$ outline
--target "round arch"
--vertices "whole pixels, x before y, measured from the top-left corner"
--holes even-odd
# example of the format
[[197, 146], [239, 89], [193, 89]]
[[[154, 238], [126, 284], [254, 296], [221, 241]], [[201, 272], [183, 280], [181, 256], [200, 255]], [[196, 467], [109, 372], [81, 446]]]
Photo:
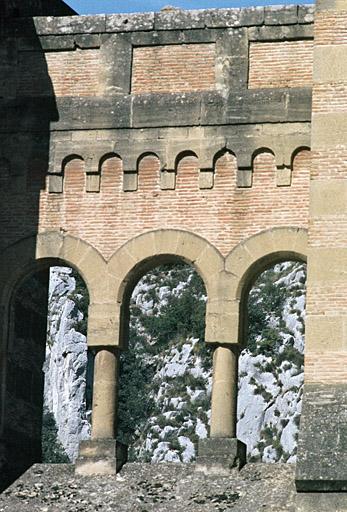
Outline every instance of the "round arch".
[[231, 273], [234, 277], [233, 287], [231, 291], [232, 300], [238, 310], [237, 319], [237, 325], [234, 326], [234, 337], [241, 346], [244, 340], [247, 327], [247, 318], [245, 302], [251, 287], [257, 276], [270, 267], [278, 263], [291, 260], [307, 262], [307, 230], [303, 228], [287, 227], [280, 227], [264, 231], [257, 234], [244, 241], [234, 248], [229, 254], [226, 259], [226, 270]]
[[209, 298], [215, 287], [215, 280], [224, 267], [224, 259], [218, 250], [204, 238], [187, 231], [171, 229], [146, 232], [125, 243], [109, 260], [108, 267], [109, 272], [116, 277], [119, 283], [116, 292], [117, 302], [122, 301], [125, 288], [129, 282], [139, 279], [146, 271], [161, 263], [180, 259], [193, 265], [197, 270], [203, 279]]
[[210, 304], [214, 304], [218, 298], [218, 281], [224, 268], [224, 259], [217, 249], [206, 240], [195, 234], [185, 231], [168, 229], [148, 232], [140, 235], [127, 242], [113, 255], [108, 264], [108, 270], [118, 282], [116, 290], [117, 313], [120, 330], [120, 343], [124, 343], [127, 338], [127, 318], [128, 304], [133, 287], [142, 275], [157, 265], [182, 260], [194, 266], [200, 275], [204, 283], [208, 298], [206, 316], [206, 328], [209, 323], [209, 310]]
[[56, 264], [60, 264], [70, 266], [74, 268], [78, 271], [85, 282], [89, 292], [91, 301], [95, 301], [100, 297], [105, 295], [104, 290], [98, 290], [98, 280], [100, 283], [100, 277], [106, 273], [106, 262], [97, 250], [86, 242], [81, 239], [73, 237], [69, 235], [64, 235], [59, 232], [47, 232], [23, 239], [8, 247], [2, 254], [0, 258], [0, 282], [2, 291], [1, 298], [1, 304], [4, 305], [8, 302], [15, 286], [23, 277], [45, 266]]
[[[70, 266], [75, 268], [83, 279], [88, 289], [93, 290], [92, 275], [85, 263], [90, 256], [91, 247], [83, 241], [53, 232], [22, 239], [6, 249], [1, 256], [1, 269], [7, 269], [0, 274], [2, 325], [0, 335], [0, 392], [1, 396], [0, 425], [0, 437], [4, 434], [4, 444], [11, 454], [14, 440], [17, 444], [17, 437], [11, 439], [5, 432], [12, 427], [18, 436], [18, 444], [23, 443], [31, 448], [23, 451], [23, 457], [18, 457], [18, 466], [11, 461], [11, 471], [21, 471], [39, 459], [41, 451], [41, 431], [43, 384], [42, 367], [45, 357], [47, 318], [47, 294], [49, 283], [49, 267], [56, 265]], [[33, 441], [24, 443], [18, 424], [10, 422], [13, 415], [11, 407], [18, 408], [20, 399], [24, 402], [24, 407], [31, 411], [24, 424]], [[29, 393], [22, 391], [22, 382], [26, 383]], [[8, 391], [14, 395], [13, 403], [8, 397]], [[13, 461], [17, 460], [15, 454]]]

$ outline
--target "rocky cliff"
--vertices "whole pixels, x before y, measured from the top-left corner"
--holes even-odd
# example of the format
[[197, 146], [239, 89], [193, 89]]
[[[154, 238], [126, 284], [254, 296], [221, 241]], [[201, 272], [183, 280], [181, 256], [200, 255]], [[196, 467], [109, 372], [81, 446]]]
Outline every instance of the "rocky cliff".
[[[188, 266], [182, 265], [171, 268], [162, 267], [151, 272], [141, 279], [134, 291], [132, 299], [129, 349], [121, 357], [120, 418], [119, 437], [131, 446], [130, 455], [132, 460], [190, 462], [195, 459], [197, 440], [208, 435], [210, 414], [210, 400], [212, 377], [212, 352], [203, 341], [203, 322], [206, 298], [203, 284], [197, 274]], [[250, 460], [294, 462], [300, 417], [303, 375], [305, 286], [305, 267], [296, 263], [284, 263], [263, 273], [253, 287], [248, 303], [250, 322], [248, 347], [241, 353], [239, 371], [238, 436], [247, 444]], [[45, 403], [56, 419], [59, 438], [71, 460], [76, 457], [79, 440], [87, 438], [90, 433], [88, 405], [86, 401], [87, 373], [87, 353], [86, 338], [79, 330], [83, 316], [76, 287], [76, 279], [69, 268], [54, 267], [51, 271], [49, 307], [47, 357], [45, 368]]]
[[44, 405], [54, 416], [58, 430], [58, 438], [65, 450], [70, 460], [74, 461], [78, 454], [78, 445], [80, 440], [90, 437], [90, 428], [86, 400], [87, 372], [87, 347], [86, 336], [77, 330], [84, 314], [78, 308], [79, 295], [76, 291], [76, 279], [73, 275], [72, 269], [64, 267], [52, 267], [50, 271], [49, 299], [47, 333], [46, 361], [44, 366], [45, 380]]

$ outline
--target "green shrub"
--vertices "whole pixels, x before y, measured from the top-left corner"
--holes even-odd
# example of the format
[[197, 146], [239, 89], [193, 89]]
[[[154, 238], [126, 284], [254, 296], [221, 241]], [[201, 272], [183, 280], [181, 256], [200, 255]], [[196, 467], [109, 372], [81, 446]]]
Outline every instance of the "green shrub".
[[70, 461], [63, 447], [57, 437], [57, 426], [53, 414], [48, 411], [48, 409], [44, 409], [42, 427], [42, 462], [45, 463], [57, 464], [58, 463], [69, 463]]

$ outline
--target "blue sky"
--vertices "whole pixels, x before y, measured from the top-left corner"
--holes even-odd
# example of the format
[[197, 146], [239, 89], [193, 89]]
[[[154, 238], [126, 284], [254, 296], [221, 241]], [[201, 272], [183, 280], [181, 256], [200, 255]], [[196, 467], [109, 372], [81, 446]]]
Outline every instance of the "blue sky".
[[[157, 11], [166, 5], [170, 5], [187, 9], [196, 9], [226, 7], [243, 7], [257, 5], [267, 5], [292, 4], [296, 1], [280, 0], [126, 0], [66, 0], [64, 1], [80, 14], [86, 14], [132, 12]], [[313, 3], [313, 1], [308, 0], [304, 0], [299, 3]]]

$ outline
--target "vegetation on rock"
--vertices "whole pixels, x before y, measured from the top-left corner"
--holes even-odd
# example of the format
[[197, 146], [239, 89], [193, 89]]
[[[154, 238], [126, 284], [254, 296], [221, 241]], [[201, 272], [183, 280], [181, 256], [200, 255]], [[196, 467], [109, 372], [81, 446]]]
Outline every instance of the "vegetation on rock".
[[[194, 461], [198, 439], [208, 436], [212, 377], [212, 350], [204, 341], [204, 322], [206, 302], [206, 292], [202, 280], [192, 267], [183, 263], [172, 266], [161, 266], [146, 274], [135, 287], [130, 304], [130, 324], [129, 347], [121, 356], [118, 426], [118, 439], [130, 446], [130, 460], [147, 461]], [[283, 263], [269, 269], [260, 275], [253, 285], [248, 298], [248, 316], [249, 320], [247, 344], [240, 357], [239, 366], [238, 437], [247, 443], [250, 460], [293, 462], [295, 457], [302, 399], [306, 270], [302, 263]], [[75, 302], [73, 329], [86, 335], [88, 298], [84, 284], [77, 274], [73, 272], [74, 287], [66, 283], [67, 299]]]
[[58, 429], [54, 417], [54, 415], [45, 408], [43, 415], [42, 430], [42, 463], [68, 463], [69, 459], [62, 445], [59, 441], [57, 437]]

